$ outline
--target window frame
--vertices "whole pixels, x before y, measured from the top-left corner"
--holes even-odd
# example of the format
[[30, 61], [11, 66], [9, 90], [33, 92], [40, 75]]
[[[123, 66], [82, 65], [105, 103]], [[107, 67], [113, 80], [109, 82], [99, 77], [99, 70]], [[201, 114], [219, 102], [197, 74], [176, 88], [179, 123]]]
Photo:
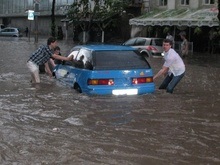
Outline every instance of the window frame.
[[159, 2], [159, 6], [167, 6], [168, 0], [160, 0]]
[[215, 4], [215, 0], [205, 0], [203, 1], [204, 5], [210, 5]]
[[181, 0], [180, 4], [183, 6], [188, 6], [190, 2], [190, 0]]

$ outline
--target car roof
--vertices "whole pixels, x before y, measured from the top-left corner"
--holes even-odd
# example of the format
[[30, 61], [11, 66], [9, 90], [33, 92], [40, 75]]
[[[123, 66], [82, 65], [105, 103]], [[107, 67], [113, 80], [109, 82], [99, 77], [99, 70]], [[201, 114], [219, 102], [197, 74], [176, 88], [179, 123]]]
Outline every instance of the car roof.
[[6, 27], [3, 29], [17, 29], [19, 28], [11, 27]]
[[88, 49], [92, 51], [111, 51], [109, 50], [114, 51], [118, 51], [116, 50], [120, 51], [124, 51], [128, 50], [126, 51], [132, 51], [137, 49], [129, 46], [117, 45], [109, 45], [101, 44], [99, 45], [81, 45], [73, 47], [75, 48], [83, 48]]
[[163, 38], [151, 37], [135, 37], [135, 39], [138, 38], [151, 39], [165, 39]]

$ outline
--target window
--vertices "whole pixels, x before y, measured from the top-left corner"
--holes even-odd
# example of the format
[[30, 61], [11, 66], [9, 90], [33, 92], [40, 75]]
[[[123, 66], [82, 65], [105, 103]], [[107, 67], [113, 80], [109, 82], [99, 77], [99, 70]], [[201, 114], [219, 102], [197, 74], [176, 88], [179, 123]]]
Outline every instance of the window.
[[132, 39], [131, 39], [127, 41], [124, 45], [130, 46], [134, 45], [134, 44], [136, 40], [136, 38]]
[[156, 46], [162, 46], [163, 44], [163, 39], [153, 39], [151, 45]]
[[140, 46], [141, 46], [145, 45], [146, 41], [146, 39], [145, 39], [139, 38], [141, 39], [137, 39], [135, 43], [135, 45]]
[[189, 5], [189, 0], [181, 0], [181, 5]]
[[86, 49], [80, 49], [80, 50], [77, 56], [76, 57], [77, 63], [76, 63], [75, 67], [89, 69], [89, 70], [93, 70], [91, 55], [91, 51], [90, 51]]
[[109, 70], [115, 69], [113, 70], [122, 69], [143, 69], [150, 68], [150, 67], [147, 61], [141, 56], [136, 53], [138, 52], [132, 51], [117, 51], [111, 50], [113, 51], [98, 51], [94, 52], [93, 57], [94, 61], [94, 70], [100, 70], [104, 69]]
[[80, 58], [83, 54], [84, 57], [84, 60], [82, 61], [91, 61], [91, 52], [89, 50], [85, 49], [80, 49], [80, 50], [77, 56], [76, 55], [76, 60], [80, 60]]
[[167, 0], [160, 0], [159, 3], [160, 6], [167, 6]]
[[204, 3], [207, 4], [214, 4], [215, 2], [215, 0], [204, 0]]

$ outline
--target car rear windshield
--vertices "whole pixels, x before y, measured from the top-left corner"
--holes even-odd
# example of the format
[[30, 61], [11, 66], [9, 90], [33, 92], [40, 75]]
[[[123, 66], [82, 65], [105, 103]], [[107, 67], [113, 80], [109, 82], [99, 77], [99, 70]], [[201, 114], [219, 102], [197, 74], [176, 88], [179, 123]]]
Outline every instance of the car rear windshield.
[[150, 66], [149, 64], [144, 57], [143, 57], [135, 51], [98, 51], [93, 53], [93, 69], [96, 70], [101, 70], [105, 69], [106, 70], [129, 69], [146, 69], [150, 68]]

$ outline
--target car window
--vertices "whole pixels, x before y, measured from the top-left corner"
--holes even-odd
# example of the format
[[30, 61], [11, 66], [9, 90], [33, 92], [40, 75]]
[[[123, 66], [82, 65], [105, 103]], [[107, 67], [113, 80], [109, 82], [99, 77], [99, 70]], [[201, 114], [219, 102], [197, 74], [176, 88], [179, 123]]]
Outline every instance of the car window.
[[[76, 57], [79, 51], [78, 47], [77, 49], [72, 49], [69, 54], [68, 57], [72, 55], [73, 55], [73, 59], [76, 59]], [[72, 65], [72, 62], [70, 61], [65, 61], [64, 64], [67, 65]]]
[[92, 54], [92, 51], [90, 50], [85, 49], [81, 49], [77, 58], [78, 61], [80, 58], [83, 59], [84, 67], [86, 69], [93, 70]]
[[138, 38], [135, 43], [135, 46], [144, 46], [146, 42], [146, 39], [142, 38]]
[[125, 43], [123, 44], [129, 46], [133, 46], [136, 40], [137, 39], [131, 39], [129, 40]]
[[2, 32], [8, 32], [8, 29], [3, 29]]
[[70, 55], [68, 56], [73, 55], [73, 59], [76, 59], [77, 53], [78, 55], [79, 50], [77, 49], [78, 50], [74, 50], [69, 54]]
[[85, 49], [80, 49], [80, 50], [76, 58], [76, 60], [79, 60], [82, 55], [84, 56], [84, 61], [89, 59], [87, 58], [90, 58], [91, 60], [90, 54], [91, 54], [89, 50]]
[[150, 68], [150, 66], [143, 56], [141, 56], [138, 52], [134, 51], [98, 51], [93, 54], [94, 70], [99, 70], [104, 69], [108, 70], [127, 69], [145, 69]]
[[163, 44], [163, 39], [155, 39], [153, 40], [152, 41], [152, 45], [155, 46], [162, 46]]
[[70, 52], [69, 56], [72, 55], [73, 55], [73, 59], [76, 61], [74, 63], [70, 62], [66, 61], [68, 62], [65, 62], [66, 65], [72, 65], [78, 68], [83, 68], [92, 70], [93, 69], [92, 62], [91, 51], [86, 49], [74, 48], [75, 49], [71, 49], [71, 54]]

